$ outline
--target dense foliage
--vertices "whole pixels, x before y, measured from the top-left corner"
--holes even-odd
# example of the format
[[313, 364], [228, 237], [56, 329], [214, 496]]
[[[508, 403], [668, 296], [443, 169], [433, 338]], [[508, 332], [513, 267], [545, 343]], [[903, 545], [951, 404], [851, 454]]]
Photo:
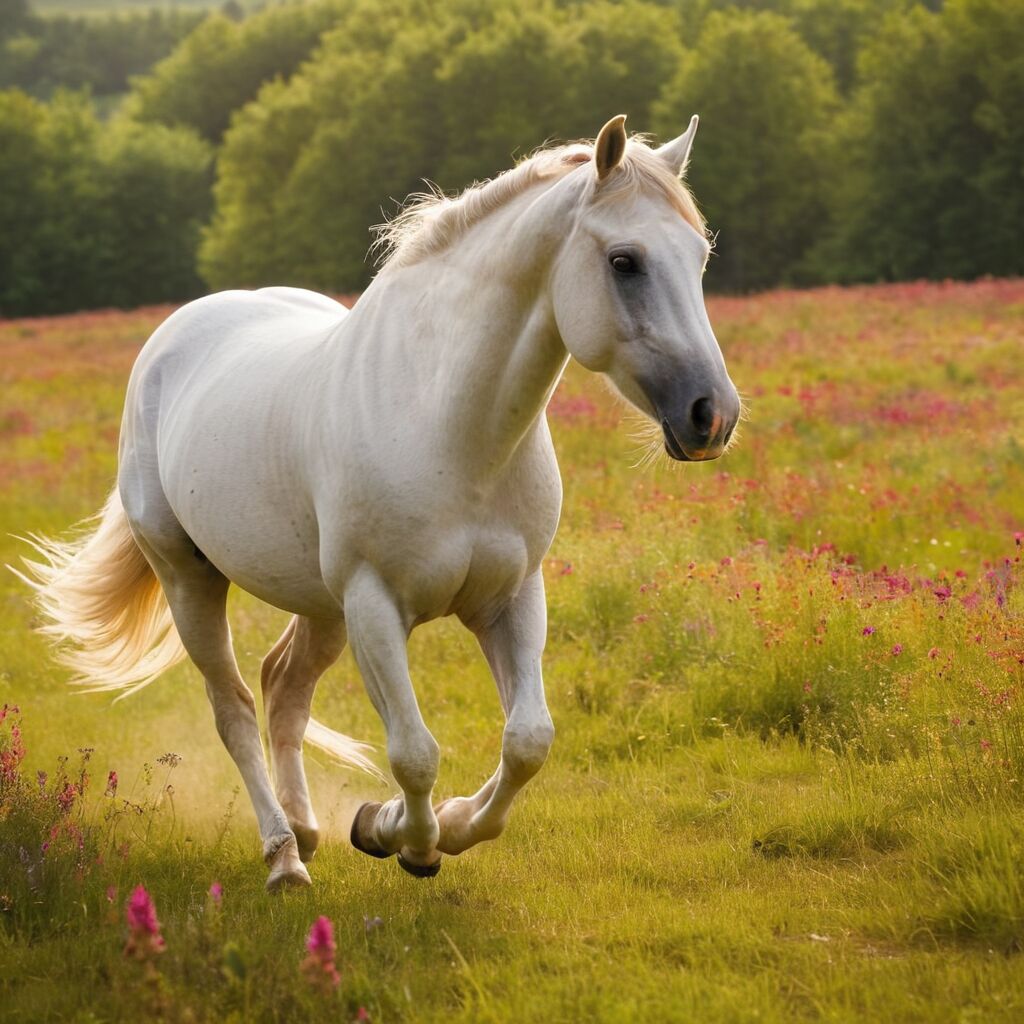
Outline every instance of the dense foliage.
[[130, 78], [148, 71], [153, 64], [171, 52], [202, 20], [203, 13], [195, 11], [187, 12], [173, 8], [95, 17], [60, 15], [44, 18], [31, 15], [24, 0], [0, 0], [0, 88], [16, 87], [37, 96], [48, 97], [58, 88], [87, 88], [96, 97], [110, 96], [127, 91]]
[[0, 161], [4, 166], [0, 203], [0, 310], [46, 312], [103, 305], [122, 305], [193, 293], [200, 287], [191, 259], [208, 203], [210, 152], [208, 146], [187, 129], [139, 124], [122, 118], [103, 126], [82, 96], [64, 93], [46, 105], [15, 91], [0, 94]]
[[[545, 140], [592, 136], [611, 113], [627, 112], [630, 128], [664, 137], [679, 133], [694, 110], [703, 117], [690, 180], [718, 238], [718, 253], [706, 276], [709, 290], [745, 291], [780, 284], [1024, 274], [1024, 251], [1015, 237], [1024, 218], [1024, 9], [1018, 0], [951, 0], [920, 6], [908, 0], [493, 0], [312, 0], [205, 18], [174, 51], [135, 80], [117, 119], [93, 132], [124, 132], [127, 121], [194, 132], [217, 148], [213, 196], [190, 190], [188, 211], [179, 206], [191, 246], [172, 243], [174, 270], [154, 292], [127, 293], [129, 303], [151, 297], [180, 300], [205, 287], [286, 283], [335, 290], [359, 289], [372, 277], [368, 230], [427, 178], [449, 191], [498, 172]], [[98, 244], [86, 231], [90, 213], [64, 219], [67, 236], [43, 220], [22, 217], [19, 235], [0, 234], [0, 261], [10, 262], [23, 244], [61, 262]], [[87, 72], [72, 51], [28, 85], [41, 94], [55, 84], [89, 84], [97, 94], [116, 85], [132, 70], [107, 64], [83, 43], [97, 65]], [[30, 289], [8, 279], [0, 313], [110, 302], [110, 293], [75, 289], [40, 304], [41, 291], [60, 288], [54, 280]], [[31, 24], [22, 0], [1, 0], [11, 8], [1, 82], [29, 66]], [[152, 239], [128, 235], [122, 254], [126, 281]], [[0, 177], [23, 175], [26, 154], [7, 148], [0, 152]], [[171, 176], [159, 152], [146, 161], [154, 195]], [[0, 118], [25, 107], [10, 97]], [[206, 221], [201, 243], [193, 225]]]

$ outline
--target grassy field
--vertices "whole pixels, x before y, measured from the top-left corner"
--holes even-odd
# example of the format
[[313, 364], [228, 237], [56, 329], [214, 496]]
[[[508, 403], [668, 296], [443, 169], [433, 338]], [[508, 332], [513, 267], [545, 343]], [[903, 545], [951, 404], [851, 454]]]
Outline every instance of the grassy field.
[[[1024, 595], [1020, 564], [1024, 503], [1024, 281], [772, 293], [710, 302], [711, 318], [750, 412], [739, 445], [718, 464], [636, 466], [630, 420], [597, 380], [572, 367], [549, 409], [566, 487], [564, 520], [545, 567], [551, 616], [546, 681], [558, 738], [546, 768], [524, 794], [502, 839], [446, 862], [436, 881], [418, 881], [350, 849], [345, 835], [353, 807], [383, 791], [310, 755], [312, 788], [329, 836], [312, 867], [313, 889], [267, 898], [253, 818], [216, 734], [197, 673], [184, 665], [130, 700], [70, 694], [38, 636], [24, 588], [10, 575], [0, 585], [0, 701], [20, 706], [0, 727], [0, 1020], [341, 1021], [1018, 1021], [1024, 1018], [1024, 714]], [[8, 533], [60, 531], [98, 507], [113, 479], [119, 410], [128, 369], [139, 346], [167, 309], [0, 323], [0, 561], [14, 561], [23, 549]], [[438, 796], [472, 792], [497, 764], [501, 724], [495, 690], [469, 636], [442, 622], [414, 633], [410, 654], [422, 706], [444, 753]], [[347, 653], [317, 694], [318, 718], [377, 743], [383, 736]], [[237, 593], [231, 605], [240, 664], [250, 680], [287, 617]], [[125, 900], [139, 883], [152, 894], [166, 944], [162, 953], [126, 955]], [[306, 933], [320, 914], [334, 921], [340, 986], [314, 985], [304, 967]]]

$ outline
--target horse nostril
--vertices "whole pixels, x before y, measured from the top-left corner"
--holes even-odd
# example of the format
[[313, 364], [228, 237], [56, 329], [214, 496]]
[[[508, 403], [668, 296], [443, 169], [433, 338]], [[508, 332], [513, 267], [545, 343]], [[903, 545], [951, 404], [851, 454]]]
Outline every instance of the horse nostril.
[[690, 411], [691, 421], [696, 431], [703, 437], [710, 433], [715, 418], [711, 398], [703, 397], [696, 400], [693, 404]]

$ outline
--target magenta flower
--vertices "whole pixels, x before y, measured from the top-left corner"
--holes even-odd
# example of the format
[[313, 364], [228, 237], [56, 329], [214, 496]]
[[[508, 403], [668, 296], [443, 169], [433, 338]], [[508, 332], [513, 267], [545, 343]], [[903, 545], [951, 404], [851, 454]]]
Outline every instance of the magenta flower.
[[898, 656], [902, 653], [903, 649], [902, 645], [897, 643], [892, 646], [891, 653], [894, 656]]
[[110, 770], [108, 773], [107, 783], [104, 796], [114, 797], [116, 793], [118, 784], [118, 778], [116, 770]]
[[209, 895], [213, 903], [219, 905], [221, 902], [223, 894], [223, 888], [221, 883], [214, 881], [209, 888]]
[[140, 884], [133, 890], [126, 908], [126, 918], [130, 931], [129, 938], [125, 948], [125, 955], [147, 960], [151, 955], [164, 951], [165, 942], [161, 934], [153, 900], [144, 886]]
[[865, 626], [862, 631], [862, 636], [868, 636], [873, 635], [876, 631], [875, 626]]
[[340, 982], [340, 977], [335, 962], [336, 949], [332, 921], [322, 914], [312, 925], [306, 943], [307, 955], [300, 968], [312, 985], [326, 992], [336, 989]]

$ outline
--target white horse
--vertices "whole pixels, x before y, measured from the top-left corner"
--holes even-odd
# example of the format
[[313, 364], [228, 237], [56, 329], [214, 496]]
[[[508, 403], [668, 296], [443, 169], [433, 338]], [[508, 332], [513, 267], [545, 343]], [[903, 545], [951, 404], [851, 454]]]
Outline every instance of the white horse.
[[[258, 817], [270, 890], [310, 882], [306, 867], [319, 842], [301, 757], [304, 737], [349, 763], [374, 770], [361, 745], [310, 720], [310, 703], [319, 677], [350, 643], [371, 699], [386, 727], [388, 761], [402, 795], [360, 807], [350, 834], [357, 849], [380, 858], [394, 854], [413, 875], [433, 876], [444, 853], [455, 854], [501, 833], [515, 795], [544, 763], [554, 736], [540, 674], [547, 621], [541, 567], [560, 515], [561, 483], [544, 409], [571, 354], [587, 369], [607, 375], [625, 398], [661, 426], [668, 455], [681, 461], [718, 458], [730, 440], [740, 406], [705, 311], [700, 279], [710, 250], [701, 216], [680, 179], [698, 123], [658, 150], [626, 135], [621, 115], [606, 123], [595, 143], [548, 149], [455, 199], [422, 198], [384, 230], [391, 251], [380, 273], [350, 312], [327, 297], [287, 287], [224, 292], [188, 304], [169, 317], [145, 344], [131, 374], [121, 432], [118, 480], [93, 533], [74, 543], [35, 540], [47, 561], [28, 563], [48, 627], [81, 681], [100, 689], [137, 689], [188, 653], [203, 675], [220, 736], [238, 767]], [[507, 719], [499, 768], [475, 795], [431, 805], [440, 752], [420, 713], [407, 665], [407, 638], [415, 625], [453, 613], [475, 633], [493, 672]], [[224, 604], [231, 582], [295, 616], [261, 666], [274, 787], [269, 780], [253, 699], [236, 665]]]

